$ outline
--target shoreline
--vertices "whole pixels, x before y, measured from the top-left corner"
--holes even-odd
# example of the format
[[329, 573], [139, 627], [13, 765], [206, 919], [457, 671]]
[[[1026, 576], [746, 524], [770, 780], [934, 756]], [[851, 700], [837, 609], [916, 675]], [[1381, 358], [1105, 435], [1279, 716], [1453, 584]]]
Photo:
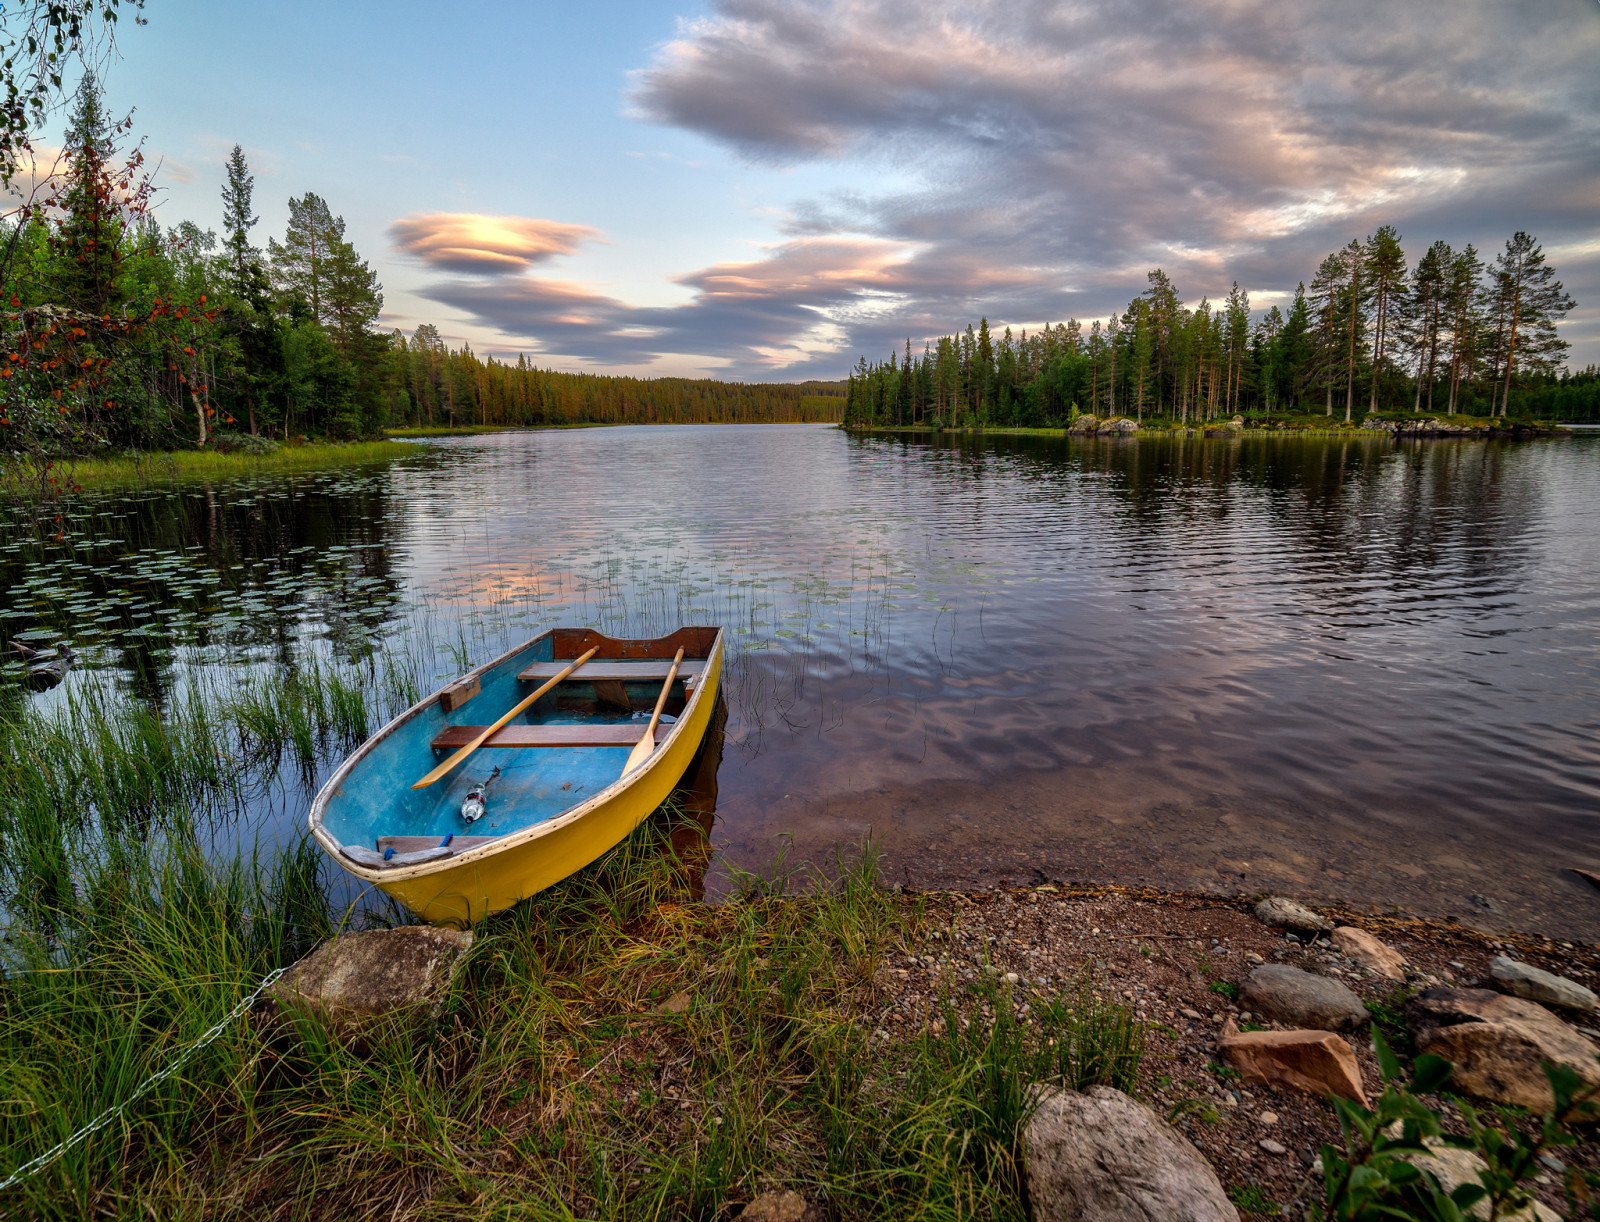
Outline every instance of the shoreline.
[[[1380, 937], [1409, 961], [1405, 982], [1379, 975], [1326, 944], [1295, 939], [1256, 918], [1247, 899], [1145, 887], [1049, 883], [971, 891], [883, 886], [874, 844], [838, 848], [829, 867], [739, 875], [739, 894], [720, 904], [701, 902], [708, 819], [661, 811], [597, 864], [478, 926], [458, 972], [421, 1004], [374, 1016], [324, 1020], [264, 1004], [186, 1068], [182, 1087], [150, 1096], [128, 1118], [133, 1143], [88, 1143], [3, 1200], [10, 1210], [86, 1214], [138, 1201], [155, 1214], [305, 1212], [342, 1216], [731, 1217], [762, 1192], [794, 1189], [838, 1218], [971, 1216], [1025, 1222], [1021, 1133], [1030, 1081], [1111, 1082], [1170, 1123], [1204, 1155], [1246, 1222], [1271, 1217], [1320, 1188], [1313, 1159], [1339, 1128], [1327, 1101], [1286, 1087], [1246, 1082], [1222, 1058], [1218, 1040], [1230, 1018], [1247, 1030], [1279, 1027], [1249, 1013], [1239, 987], [1254, 965], [1281, 963], [1346, 985], [1407, 1062], [1406, 998], [1435, 984], [1475, 984], [1497, 952], [1595, 983], [1600, 953], [1591, 945], [1484, 933], [1454, 923], [1322, 906], [1320, 914]], [[23, 1095], [4, 1129], [11, 1167], [41, 1152], [191, 1045], [272, 967], [287, 967], [318, 943], [250, 951], [225, 930], [225, 912], [154, 907], [138, 952], [4, 976], [5, 1075]], [[1085, 1061], [1063, 1070], [1050, 1035], [1061, 1021], [1083, 1023]], [[1359, 1075], [1374, 1098], [1380, 1073], [1364, 1032], [1347, 1032]], [[122, 1040], [145, 1027], [140, 1001], [172, 1016], [123, 1063]], [[1600, 1146], [1560, 1152], [1579, 1169], [1600, 1171]], [[169, 996], [204, 965], [210, 986]], [[1560, 1185], [1547, 1176], [1538, 1194], [1557, 1204]], [[1462, 1114], [1430, 1097], [1455, 1132]]]
[[[208, 450], [155, 451], [93, 458], [56, 460], [50, 468], [84, 489], [128, 485], [174, 484], [210, 478], [228, 478], [257, 473], [305, 471], [354, 463], [386, 461], [417, 453], [416, 448], [399, 441], [385, 440], [348, 443], [316, 442], [287, 446], [262, 454]], [[0, 478], [15, 489], [25, 482], [15, 466], [6, 470]]]
[[1570, 426], [1541, 422], [1517, 422], [1504, 425], [1466, 425], [1438, 430], [1402, 428], [1398, 430], [1366, 428], [1359, 425], [1320, 427], [1232, 428], [1225, 426], [1148, 426], [1129, 421], [1135, 427], [1107, 432], [1076, 430], [1066, 427], [933, 427], [925, 425], [854, 426], [845, 431], [862, 435], [992, 436], [1032, 436], [1089, 440], [1111, 438], [1212, 439], [1247, 438], [1369, 440], [1386, 442], [1439, 439], [1506, 440], [1573, 436]]

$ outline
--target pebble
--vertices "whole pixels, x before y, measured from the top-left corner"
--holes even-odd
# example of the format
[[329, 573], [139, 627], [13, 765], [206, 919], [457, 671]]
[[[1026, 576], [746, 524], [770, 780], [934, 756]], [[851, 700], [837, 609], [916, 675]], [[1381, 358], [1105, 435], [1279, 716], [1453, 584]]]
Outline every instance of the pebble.
[[1191, 1008], [1183, 1008], [1180, 1012], [1184, 1017], [1194, 1021], [1202, 1021], [1203, 1017], [1201, 1013]]
[[1287, 1152], [1286, 1147], [1280, 1143], [1272, 1139], [1263, 1139], [1258, 1143], [1261, 1149], [1270, 1154], [1281, 1156]]
[[1259, 1119], [1261, 1124], [1270, 1126], [1275, 1125], [1279, 1122], [1279, 1118], [1277, 1114], [1271, 1111], [1267, 1111], [1260, 1114]]

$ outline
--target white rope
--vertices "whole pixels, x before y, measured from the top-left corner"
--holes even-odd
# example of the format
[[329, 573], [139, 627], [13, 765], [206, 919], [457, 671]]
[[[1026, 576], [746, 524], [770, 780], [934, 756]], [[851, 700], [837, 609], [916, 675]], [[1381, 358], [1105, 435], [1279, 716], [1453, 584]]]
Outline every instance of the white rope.
[[51, 1149], [19, 1167], [0, 1184], [0, 1193], [14, 1186], [49, 1164], [64, 1153], [104, 1127], [155, 1086], [175, 1073], [197, 1052], [211, 1043], [224, 1030], [250, 1008], [260, 995], [288, 969], [278, 968], [268, 974], [251, 994], [240, 1002], [223, 1018], [169, 1064], [148, 1078], [125, 1099], [107, 1110]]

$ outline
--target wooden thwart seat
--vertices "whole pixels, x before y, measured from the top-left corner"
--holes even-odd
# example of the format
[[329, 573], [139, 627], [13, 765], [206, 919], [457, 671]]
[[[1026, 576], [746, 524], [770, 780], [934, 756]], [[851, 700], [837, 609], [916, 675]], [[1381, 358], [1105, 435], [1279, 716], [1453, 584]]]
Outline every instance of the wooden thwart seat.
[[[594, 660], [583, 665], [568, 681], [574, 683], [599, 681], [648, 682], [662, 683], [666, 678], [672, 666], [671, 658], [635, 660]], [[552, 678], [570, 663], [570, 659], [534, 663], [518, 672], [517, 679], [525, 681], [542, 681]], [[698, 677], [706, 664], [704, 659], [686, 659], [679, 666], [679, 678]]]
[[[632, 747], [640, 741], [645, 729], [644, 723], [615, 723], [607, 724], [507, 725], [484, 742], [485, 748], [561, 748], [611, 746]], [[435, 750], [453, 750], [471, 743], [485, 726], [449, 726], [433, 738], [431, 745]], [[656, 726], [656, 743], [661, 742], [674, 727], [664, 724]]]

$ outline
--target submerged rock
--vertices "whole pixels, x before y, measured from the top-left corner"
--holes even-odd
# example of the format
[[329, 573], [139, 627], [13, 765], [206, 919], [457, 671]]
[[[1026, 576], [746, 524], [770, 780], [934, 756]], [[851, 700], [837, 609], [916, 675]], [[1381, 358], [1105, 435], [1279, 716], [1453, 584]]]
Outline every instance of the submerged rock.
[[1414, 997], [1406, 1008], [1406, 1021], [1419, 1051], [1441, 1056], [1456, 1064], [1450, 1088], [1488, 1100], [1544, 1110], [1553, 1104], [1553, 1094], [1541, 1066], [1544, 1061], [1569, 1065], [1583, 1082], [1600, 1086], [1600, 1047], [1536, 1003], [1482, 989], [1432, 988]]
[[1341, 982], [1285, 965], [1269, 964], [1255, 968], [1246, 978], [1241, 989], [1241, 1005], [1270, 1019], [1298, 1028], [1331, 1031], [1359, 1029], [1369, 1022], [1368, 1012], [1356, 994]]
[[1274, 927], [1286, 929], [1297, 934], [1312, 935], [1330, 933], [1335, 925], [1298, 902], [1283, 897], [1273, 896], [1259, 902], [1254, 909], [1254, 916], [1264, 924]]
[[1572, 980], [1504, 956], [1495, 956], [1490, 963], [1490, 975], [1507, 993], [1528, 1000], [1583, 1012], [1596, 1009], [1597, 998], [1594, 992]]
[[1331, 938], [1332, 944], [1350, 958], [1388, 978], [1400, 981], [1406, 980], [1405, 959], [1396, 951], [1368, 932], [1350, 926], [1341, 926], [1334, 930]]
[[1181, 1133], [1143, 1105], [1110, 1087], [1095, 1087], [1084, 1093], [1040, 1087], [1039, 1104], [1025, 1132], [1025, 1156], [1028, 1193], [1035, 1222], [1166, 1222], [1180, 1218], [1190, 1222], [1238, 1222], [1239, 1217], [1209, 1162]]
[[473, 933], [430, 926], [409, 926], [393, 929], [345, 934], [320, 946], [296, 964], [268, 989], [268, 994], [277, 1007], [311, 1013], [333, 1028], [347, 1030], [391, 1012], [423, 1007], [435, 1015], [457, 967], [471, 945]]
[[1360, 1070], [1351, 1047], [1343, 1038], [1329, 1031], [1313, 1030], [1239, 1032], [1230, 1017], [1218, 1040], [1218, 1057], [1239, 1071], [1245, 1081], [1283, 1085], [1322, 1097], [1335, 1094], [1367, 1105]]

